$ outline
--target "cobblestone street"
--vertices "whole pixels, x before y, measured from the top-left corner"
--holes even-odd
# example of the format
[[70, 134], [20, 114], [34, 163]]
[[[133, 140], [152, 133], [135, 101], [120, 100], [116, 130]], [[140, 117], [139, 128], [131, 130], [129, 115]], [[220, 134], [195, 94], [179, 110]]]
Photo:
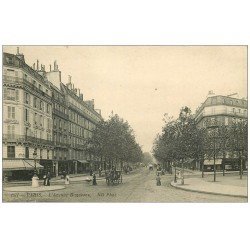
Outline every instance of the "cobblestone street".
[[27, 202], [25, 201], [34, 202], [247, 202], [247, 198], [230, 197], [228, 196], [207, 194], [191, 192], [177, 189], [170, 186], [170, 182], [173, 180], [173, 176], [167, 175], [162, 176], [162, 186], [156, 186], [155, 176], [155, 172], [147, 169], [139, 169], [127, 175], [123, 174], [123, 183], [118, 185], [110, 186], [107, 185], [104, 179], [98, 181], [98, 186], [92, 186], [92, 184], [85, 181], [75, 183], [71, 182], [65, 189], [56, 191], [34, 192], [11, 192], [3, 191], [3, 201], [6, 202]]

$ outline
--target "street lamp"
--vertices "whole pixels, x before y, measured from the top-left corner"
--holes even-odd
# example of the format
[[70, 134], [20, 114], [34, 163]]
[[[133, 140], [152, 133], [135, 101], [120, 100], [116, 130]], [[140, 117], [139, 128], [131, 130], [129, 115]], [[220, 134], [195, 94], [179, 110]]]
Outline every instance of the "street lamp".
[[32, 187], [39, 187], [39, 183], [38, 181], [39, 179], [37, 175], [36, 162], [37, 152], [37, 148], [35, 148], [34, 151], [33, 155], [34, 159], [34, 176], [32, 178]]
[[177, 181], [176, 168], [176, 163], [175, 165], [175, 172], [174, 179], [174, 183], [178, 182]]
[[35, 148], [34, 151], [33, 155], [34, 161], [34, 176], [37, 176], [37, 172], [36, 163], [37, 152], [37, 148]]
[[214, 133], [213, 134], [213, 152], [214, 168], [214, 182], [216, 182], [216, 163], [215, 165], [216, 157], [216, 139], [215, 130], [219, 127], [214, 121], [214, 123], [208, 126], [207, 128], [212, 129], [213, 129]]

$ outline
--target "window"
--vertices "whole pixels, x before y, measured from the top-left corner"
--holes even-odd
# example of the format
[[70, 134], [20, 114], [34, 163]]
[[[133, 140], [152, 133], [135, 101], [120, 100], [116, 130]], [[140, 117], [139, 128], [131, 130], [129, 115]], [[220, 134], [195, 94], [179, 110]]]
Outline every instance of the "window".
[[235, 108], [232, 109], [233, 113], [235, 113]]
[[51, 129], [51, 125], [50, 120], [51, 119], [47, 118], [47, 129]]
[[34, 123], [36, 126], [37, 122], [37, 113], [35, 113], [34, 116]]
[[34, 96], [33, 103], [34, 108], [37, 108], [37, 98], [35, 97]]
[[42, 159], [43, 151], [43, 149], [40, 149], [40, 159]]
[[47, 104], [47, 113], [50, 113], [50, 104]]
[[7, 146], [7, 157], [10, 158], [15, 158], [15, 146]]
[[41, 123], [41, 116], [39, 115], [37, 115], [38, 120], [37, 123], [39, 126]]
[[15, 107], [8, 106], [7, 108], [8, 110], [8, 118], [11, 119], [15, 119]]
[[12, 89], [8, 88], [4, 88], [4, 99], [9, 100], [15, 101], [19, 101], [19, 90]]
[[47, 159], [49, 159], [49, 150], [47, 150]]
[[6, 56], [6, 62], [9, 64], [13, 64], [13, 58], [11, 57]]
[[25, 158], [29, 158], [29, 147], [25, 147]]
[[241, 113], [241, 109], [239, 109], [239, 113]]
[[30, 103], [30, 97], [28, 93], [25, 93], [25, 103], [28, 104]]
[[29, 122], [29, 110], [27, 109], [25, 109], [25, 121], [28, 122]]
[[43, 101], [40, 101], [40, 110], [44, 111], [44, 105]]
[[40, 126], [44, 126], [44, 119], [42, 115], [40, 115]]
[[14, 139], [15, 137], [15, 125], [8, 125], [7, 130], [8, 138], [10, 139]]

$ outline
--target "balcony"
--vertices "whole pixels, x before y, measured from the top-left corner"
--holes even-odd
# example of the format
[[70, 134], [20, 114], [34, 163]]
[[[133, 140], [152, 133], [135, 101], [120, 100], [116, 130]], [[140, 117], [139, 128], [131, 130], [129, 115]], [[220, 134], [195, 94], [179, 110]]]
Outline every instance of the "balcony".
[[198, 123], [202, 118], [206, 117], [215, 116], [221, 116], [219, 115], [225, 116], [229, 116], [237, 118], [241, 118], [246, 119], [247, 117], [247, 113], [241, 112], [236, 112], [235, 110], [235, 112], [227, 110], [220, 110], [212, 112], [208, 111], [205, 112], [204, 110], [196, 119]]
[[41, 144], [48, 145], [54, 145], [53, 141], [51, 141], [43, 139], [30, 136], [21, 135], [11, 134], [3, 134], [3, 142], [29, 142]]
[[3, 83], [9, 83], [24, 84], [28, 85], [31, 89], [35, 91], [41, 95], [47, 97], [47, 98], [51, 98], [51, 96], [50, 96], [41, 90], [32, 83], [27, 80], [28, 79], [18, 77], [8, 76], [4, 75], [3, 78]]
[[63, 148], [67, 147], [67, 149], [70, 145], [70, 143], [66, 142], [60, 142], [56, 141], [58, 142], [54, 142], [54, 146], [59, 147], [65, 147]]
[[68, 119], [68, 115], [63, 113], [64, 112], [59, 111], [55, 109], [53, 109], [54, 116], [55, 115], [59, 116], [67, 120]]

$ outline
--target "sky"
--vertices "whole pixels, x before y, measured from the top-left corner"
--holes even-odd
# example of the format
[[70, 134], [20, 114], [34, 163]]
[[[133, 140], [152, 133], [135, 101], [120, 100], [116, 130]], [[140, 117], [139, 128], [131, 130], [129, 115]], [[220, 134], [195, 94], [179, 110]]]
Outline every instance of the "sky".
[[[76, 88], [80, 88], [85, 100], [95, 99], [95, 109], [101, 109], [104, 119], [108, 118], [112, 111], [129, 122], [135, 133], [136, 138], [144, 152], [151, 152], [155, 137], [161, 130], [164, 123], [163, 119], [165, 113], [176, 118], [182, 106], [189, 106], [194, 113], [197, 107], [204, 102], [209, 91], [213, 90], [215, 94], [228, 95], [236, 92], [240, 98], [247, 98], [247, 46], [241, 46], [19, 46], [20, 53], [24, 54], [26, 63], [31, 66], [38, 60], [49, 70], [49, 65], [56, 60], [62, 75], [62, 82], [67, 83], [68, 75], [72, 75], [72, 82]], [[16, 53], [16, 46], [3, 46], [3, 52]]]

